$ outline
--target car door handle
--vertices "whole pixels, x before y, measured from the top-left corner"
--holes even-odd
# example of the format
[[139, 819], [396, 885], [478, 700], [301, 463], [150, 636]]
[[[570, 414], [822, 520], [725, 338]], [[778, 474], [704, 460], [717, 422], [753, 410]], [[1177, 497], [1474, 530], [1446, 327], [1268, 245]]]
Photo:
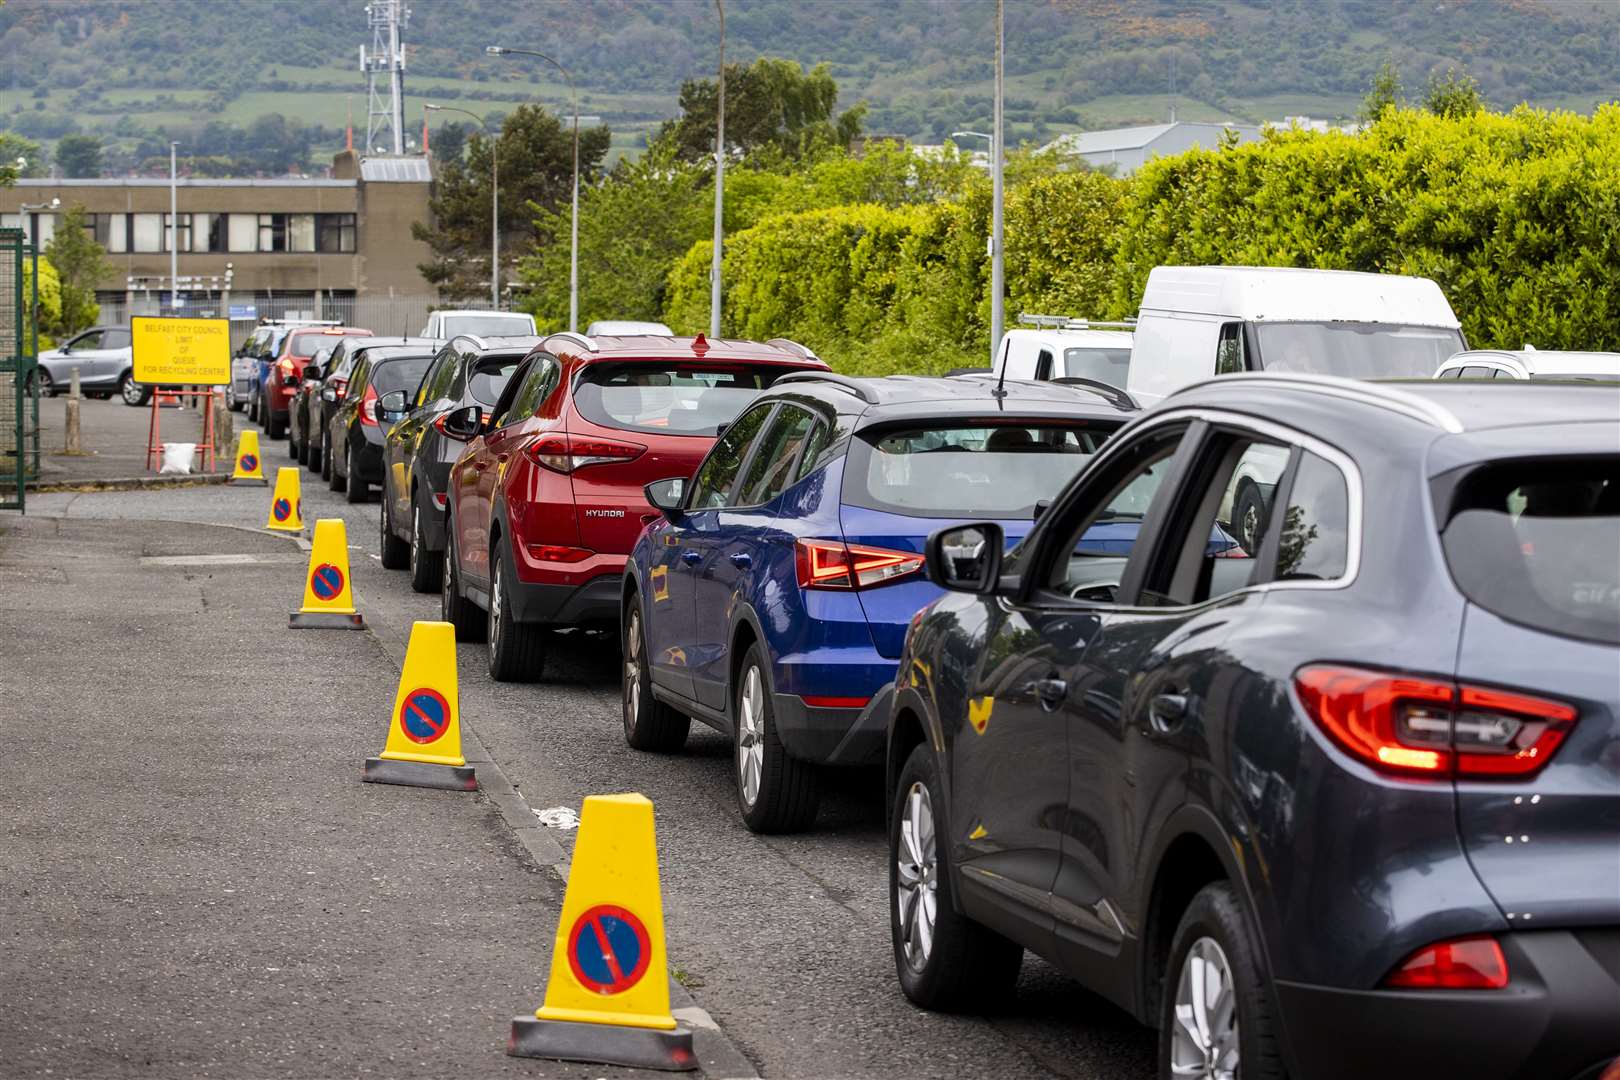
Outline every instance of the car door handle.
[[1067, 695], [1068, 687], [1065, 680], [1053, 678], [1032, 681], [1027, 685], [1027, 689], [1032, 691], [1043, 707], [1049, 710], [1054, 709], [1062, 703]]
[[480, 472], [484, 470], [487, 466], [487, 462], [482, 459], [475, 459], [472, 463], [472, 467], [475, 471]]
[[1171, 693], [1163, 693], [1155, 696], [1151, 701], [1149, 707], [1150, 720], [1154, 728], [1161, 733], [1170, 734], [1180, 727], [1187, 713], [1188, 707], [1187, 697], [1183, 694]]
[[695, 551], [684, 551], [681, 556], [682, 561], [690, 565], [695, 565], [702, 561], [702, 553]]
[[751, 556], [745, 553], [736, 553], [729, 556], [731, 562], [740, 569], [745, 569], [750, 567], [752, 562]]

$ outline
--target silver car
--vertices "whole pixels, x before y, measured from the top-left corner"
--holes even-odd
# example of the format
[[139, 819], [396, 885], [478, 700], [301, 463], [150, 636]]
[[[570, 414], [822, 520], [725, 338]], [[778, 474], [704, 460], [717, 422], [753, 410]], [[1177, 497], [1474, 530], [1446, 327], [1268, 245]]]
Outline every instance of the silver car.
[[107, 398], [116, 393], [133, 393], [144, 400], [145, 391], [132, 383], [132, 350], [130, 329], [122, 326], [100, 326], [80, 332], [55, 349], [45, 351], [40, 356], [36, 378], [41, 396], [46, 397], [69, 390], [72, 369], [78, 368], [81, 388], [90, 397]]

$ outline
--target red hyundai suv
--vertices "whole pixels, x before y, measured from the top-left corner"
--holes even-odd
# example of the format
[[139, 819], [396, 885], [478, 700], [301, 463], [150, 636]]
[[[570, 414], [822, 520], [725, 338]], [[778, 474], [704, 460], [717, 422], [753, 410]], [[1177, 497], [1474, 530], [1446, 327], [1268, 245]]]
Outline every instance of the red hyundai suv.
[[323, 348], [332, 346], [345, 337], [372, 335], [371, 330], [347, 327], [318, 325], [291, 331], [284, 339], [279, 357], [266, 364], [262, 382], [263, 389], [254, 418], [262, 425], [270, 438], [279, 439], [286, 435], [289, 422], [289, 406], [297, 391], [305, 367], [314, 354]]
[[471, 442], [449, 473], [442, 610], [462, 641], [487, 633], [490, 675], [501, 681], [537, 680], [543, 667], [547, 626], [617, 625], [623, 567], [642, 527], [657, 515], [643, 494], [648, 482], [693, 472], [721, 431], [755, 396], [788, 371], [827, 369], [808, 348], [779, 338], [767, 343], [658, 336], [587, 337], [569, 333], [549, 336], [526, 357], [487, 416], [475, 405], [444, 416], [444, 432]]

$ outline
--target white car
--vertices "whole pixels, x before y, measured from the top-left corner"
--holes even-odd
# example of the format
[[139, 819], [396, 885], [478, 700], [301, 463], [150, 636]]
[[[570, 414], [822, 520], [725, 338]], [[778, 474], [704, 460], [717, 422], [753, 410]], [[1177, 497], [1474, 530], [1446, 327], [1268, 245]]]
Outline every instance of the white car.
[[1620, 381], [1620, 353], [1604, 352], [1546, 351], [1527, 348], [1523, 350], [1474, 350], [1458, 353], [1443, 364], [1433, 377], [1446, 379], [1467, 378], [1506, 378], [1524, 380], [1559, 380]]
[[533, 316], [525, 313], [488, 310], [444, 309], [430, 313], [427, 325], [418, 336], [431, 339], [447, 339], [460, 335], [482, 337], [536, 336], [537, 332]]
[[599, 320], [589, 324], [586, 331], [587, 337], [606, 336], [674, 336], [670, 327], [660, 322], [628, 320]]
[[36, 377], [41, 397], [47, 397], [69, 390], [72, 369], [78, 368], [81, 388], [88, 397], [106, 398], [125, 390], [126, 384], [131, 385], [133, 354], [129, 327], [102, 326], [83, 331], [67, 340], [60, 347], [40, 353]]
[[1022, 320], [1039, 322], [1038, 327], [1009, 329], [1004, 334], [992, 373], [1006, 378], [1043, 381], [1062, 378], [1085, 378], [1125, 389], [1132, 359], [1133, 337], [1128, 323], [1092, 323], [1084, 320], [1042, 316], [1022, 316]]

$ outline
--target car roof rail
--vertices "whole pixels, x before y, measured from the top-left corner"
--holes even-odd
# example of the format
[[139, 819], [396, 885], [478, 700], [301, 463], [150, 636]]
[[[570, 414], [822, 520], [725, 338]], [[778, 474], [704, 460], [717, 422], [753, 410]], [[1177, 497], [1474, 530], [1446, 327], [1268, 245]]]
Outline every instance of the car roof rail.
[[562, 331], [546, 336], [545, 342], [555, 338], [565, 339], [578, 344], [590, 352], [598, 352], [599, 348], [597, 344], [592, 338], [574, 331]]
[[1082, 377], [1063, 376], [1047, 380], [1053, 384], [1072, 387], [1089, 391], [1103, 397], [1118, 408], [1134, 410], [1140, 409], [1139, 403], [1125, 390], [1117, 386], [1098, 380]]
[[784, 337], [771, 338], [765, 343], [780, 348], [795, 352], [807, 359], [820, 360], [816, 353], [807, 346], [803, 344]]
[[794, 371], [780, 376], [773, 382], [774, 387], [789, 382], [825, 382], [851, 393], [870, 406], [878, 403], [878, 397], [869, 386], [854, 378], [829, 371]]
[[1135, 329], [1138, 320], [1131, 318], [1111, 321], [1097, 320], [1073, 316], [1020, 313], [1017, 320], [1021, 324], [1043, 328], [1086, 330], [1087, 329]]
[[1269, 385], [1318, 393], [1375, 405], [1420, 421], [1452, 434], [1462, 433], [1465, 429], [1460, 420], [1449, 409], [1421, 395], [1373, 382], [1328, 375], [1280, 372], [1238, 372], [1200, 383], [1194, 383], [1171, 392], [1170, 397], [1209, 384]]
[[958, 367], [947, 370], [942, 377], [953, 378], [975, 375], [988, 375], [994, 373], [992, 368], [986, 367]]

